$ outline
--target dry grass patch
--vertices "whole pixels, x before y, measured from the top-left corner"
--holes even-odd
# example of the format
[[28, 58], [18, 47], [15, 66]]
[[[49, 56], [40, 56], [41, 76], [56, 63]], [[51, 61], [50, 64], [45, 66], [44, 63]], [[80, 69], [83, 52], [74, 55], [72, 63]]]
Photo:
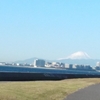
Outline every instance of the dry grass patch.
[[75, 92], [76, 91], [81, 88], [83, 88], [90, 85], [97, 83], [100, 83], [100, 79], [98, 78], [95, 78], [91, 79], [71, 79], [59, 81], [38, 81], [22, 82], [1, 82], [0, 85], [0, 100], [62, 100], [68, 95], [71, 93]]

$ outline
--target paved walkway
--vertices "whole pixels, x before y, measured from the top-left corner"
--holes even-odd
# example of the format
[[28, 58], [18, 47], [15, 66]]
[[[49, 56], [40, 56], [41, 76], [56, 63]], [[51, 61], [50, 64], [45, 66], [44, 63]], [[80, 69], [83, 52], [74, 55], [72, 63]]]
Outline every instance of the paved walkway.
[[80, 90], [68, 96], [66, 96], [68, 97], [63, 100], [100, 100], [100, 84], [95, 84], [97, 85], [92, 85], [86, 88]]

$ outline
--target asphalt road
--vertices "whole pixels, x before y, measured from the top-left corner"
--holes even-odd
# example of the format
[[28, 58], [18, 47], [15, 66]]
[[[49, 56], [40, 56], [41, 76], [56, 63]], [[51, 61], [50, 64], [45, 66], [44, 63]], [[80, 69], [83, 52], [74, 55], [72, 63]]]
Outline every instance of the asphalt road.
[[76, 93], [71, 94], [64, 99], [65, 100], [100, 100], [100, 84], [95, 84], [97, 85], [92, 85], [86, 88], [82, 89], [79, 89], [81, 90], [74, 92]]

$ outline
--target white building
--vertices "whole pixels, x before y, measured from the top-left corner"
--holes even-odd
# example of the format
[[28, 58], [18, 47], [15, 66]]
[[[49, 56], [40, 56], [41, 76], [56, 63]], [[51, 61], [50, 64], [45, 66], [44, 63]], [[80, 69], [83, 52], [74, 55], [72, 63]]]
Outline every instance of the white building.
[[0, 62], [0, 65], [5, 65], [7, 63], [3, 62]]
[[37, 59], [35, 60], [34, 61], [34, 67], [45, 67], [45, 60]]
[[95, 69], [98, 70], [100, 70], [100, 62], [97, 62], [96, 65]]
[[100, 66], [100, 62], [98, 62], [97, 61], [96, 66]]
[[65, 64], [65, 68], [69, 68], [72, 69], [73, 68], [73, 64]]

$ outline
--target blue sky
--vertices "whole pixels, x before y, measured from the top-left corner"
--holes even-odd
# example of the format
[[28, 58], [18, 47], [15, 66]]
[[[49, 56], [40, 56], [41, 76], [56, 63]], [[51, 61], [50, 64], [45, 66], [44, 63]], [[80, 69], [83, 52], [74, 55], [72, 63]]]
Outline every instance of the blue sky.
[[92, 59], [93, 58], [97, 58], [100, 59], [100, 45], [99, 47], [100, 41], [100, 0], [0, 0], [0, 52], [0, 61], [13, 61], [36, 57], [47, 59], [57, 59], [63, 57], [65, 57], [75, 52], [79, 51], [83, 51], [90, 55]]

